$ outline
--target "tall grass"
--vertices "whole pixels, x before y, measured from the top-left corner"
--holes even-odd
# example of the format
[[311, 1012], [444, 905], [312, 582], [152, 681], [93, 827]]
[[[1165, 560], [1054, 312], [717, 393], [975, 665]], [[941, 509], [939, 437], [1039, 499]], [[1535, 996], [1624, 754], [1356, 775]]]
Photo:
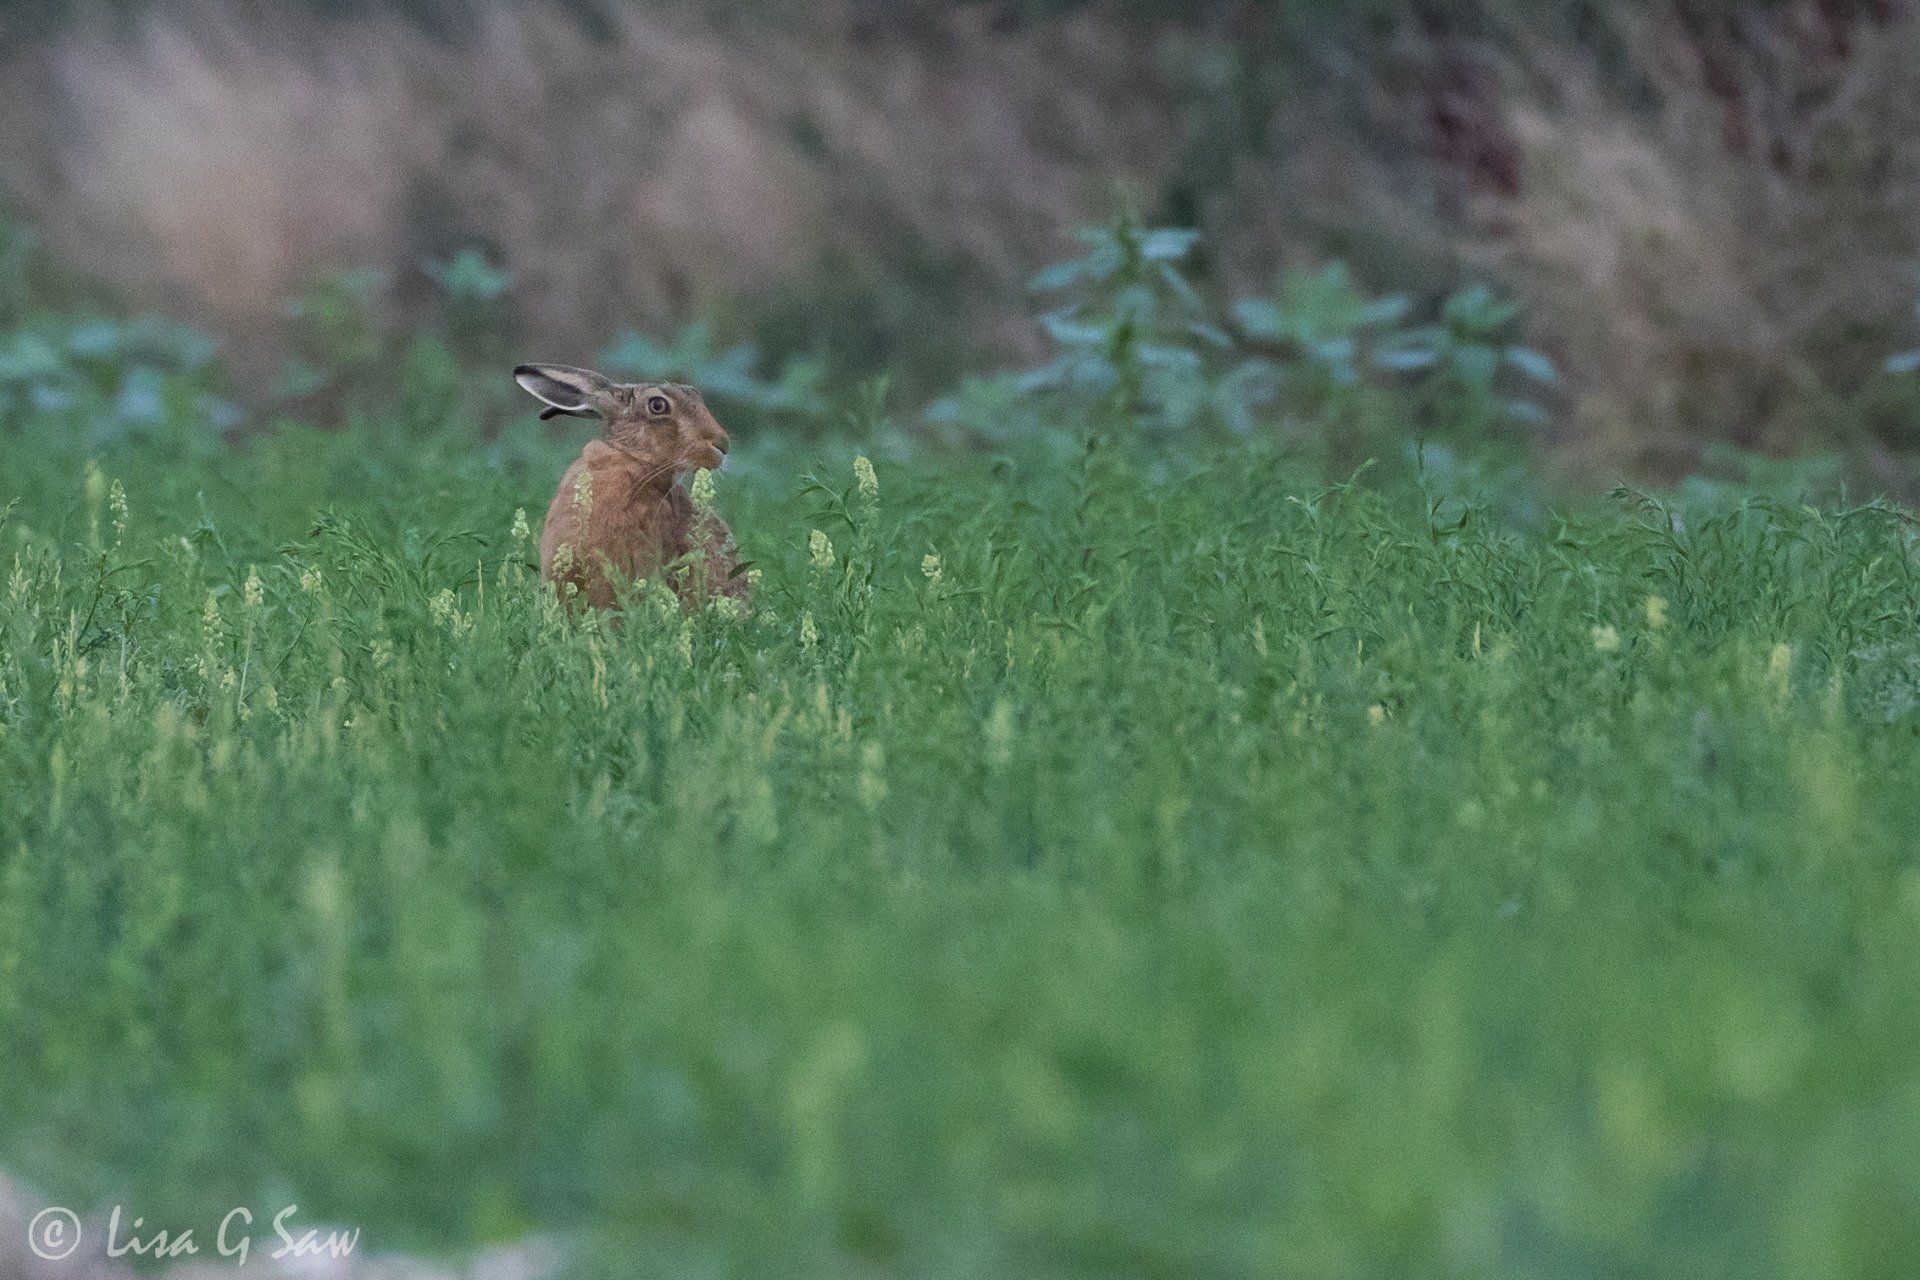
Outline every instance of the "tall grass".
[[1450, 495], [1434, 470], [1331, 483], [1261, 451], [1146, 458], [1115, 441], [1085, 462], [883, 460], [862, 486], [846, 450], [749, 446], [719, 496], [762, 580], [747, 620], [638, 602], [622, 626], [562, 619], [537, 590], [517, 509], [539, 510], [563, 456], [538, 443], [491, 461], [462, 441], [398, 441], [371, 425], [331, 435], [294, 430], [209, 459], [128, 443], [94, 459], [54, 442], [0, 456], [0, 719], [0, 1162], [66, 1204], [136, 1203], [149, 1221], [214, 1226], [230, 1206], [282, 1195], [313, 1217], [363, 1226], [368, 1248], [445, 1249], [551, 1231], [587, 1273], [802, 1275], [1896, 1275], [1920, 1241], [1906, 1176], [1920, 1152], [1913, 990], [1920, 944], [1916, 536], [1896, 512], [1726, 491], [1576, 504], [1527, 520], [1514, 494]]

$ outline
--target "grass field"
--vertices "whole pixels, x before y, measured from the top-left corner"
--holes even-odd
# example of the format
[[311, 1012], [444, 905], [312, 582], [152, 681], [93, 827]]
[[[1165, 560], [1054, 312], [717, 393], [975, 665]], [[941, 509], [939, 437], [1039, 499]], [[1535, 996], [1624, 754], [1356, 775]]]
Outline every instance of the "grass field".
[[583, 1274], [705, 1276], [1843, 1277], [1902, 1274], [1920, 1254], [1920, 865], [1920, 597], [1914, 528], [1901, 514], [1718, 491], [1673, 501], [1439, 496], [1433, 476], [1380, 472], [1337, 485], [1254, 449], [1170, 458], [883, 460], [863, 493], [848, 449], [743, 446], [719, 496], [762, 580], [745, 621], [642, 603], [624, 628], [568, 624], [542, 600], [528, 562], [564, 447], [393, 440], [366, 429], [271, 435], [227, 455], [128, 444], [97, 456], [45, 440], [1, 446], [0, 647], [0, 1164], [64, 1204], [136, 1203], [150, 1221], [213, 1225], [230, 1205], [297, 1198], [304, 1216], [362, 1226], [367, 1248], [438, 1252], [545, 1231], [578, 1243]]

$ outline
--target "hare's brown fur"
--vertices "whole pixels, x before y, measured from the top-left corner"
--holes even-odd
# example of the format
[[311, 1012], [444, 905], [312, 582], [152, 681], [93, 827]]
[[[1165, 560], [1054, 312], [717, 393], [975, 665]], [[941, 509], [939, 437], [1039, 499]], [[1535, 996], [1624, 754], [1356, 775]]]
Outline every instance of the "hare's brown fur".
[[515, 374], [524, 387], [562, 413], [594, 412], [605, 420], [604, 437], [590, 441], [564, 475], [547, 516], [540, 547], [542, 579], [564, 597], [601, 609], [617, 607], [620, 586], [663, 573], [684, 601], [718, 594], [744, 600], [747, 582], [733, 573], [736, 563], [732, 533], [718, 515], [698, 513], [682, 481], [691, 471], [718, 469], [730, 442], [695, 388], [680, 383], [613, 384], [590, 373], [561, 366], [522, 366]]

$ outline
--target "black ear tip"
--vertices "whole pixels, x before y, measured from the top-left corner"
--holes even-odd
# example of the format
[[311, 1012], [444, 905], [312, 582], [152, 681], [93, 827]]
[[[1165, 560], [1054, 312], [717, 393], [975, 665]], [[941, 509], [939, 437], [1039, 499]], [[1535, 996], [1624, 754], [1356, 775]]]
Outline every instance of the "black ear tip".
[[528, 364], [520, 364], [515, 367], [513, 371], [513, 376], [517, 379], [525, 377], [537, 375], [539, 371], [536, 366]]

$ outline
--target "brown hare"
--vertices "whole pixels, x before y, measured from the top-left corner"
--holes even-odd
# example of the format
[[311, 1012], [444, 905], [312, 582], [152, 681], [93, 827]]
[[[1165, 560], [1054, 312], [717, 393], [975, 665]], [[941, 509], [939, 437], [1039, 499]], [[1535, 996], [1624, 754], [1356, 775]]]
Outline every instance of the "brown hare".
[[592, 439], [565, 473], [547, 515], [540, 550], [542, 580], [563, 596], [599, 609], [617, 608], [619, 586], [664, 572], [684, 602], [716, 594], [745, 602], [747, 582], [735, 573], [735, 553], [730, 529], [711, 512], [699, 513], [680, 479], [691, 472], [719, 468], [730, 441], [694, 387], [679, 383], [618, 384], [591, 370], [551, 364], [522, 364], [513, 371], [516, 383], [548, 407], [539, 416], [598, 416], [604, 423], [602, 438]]

